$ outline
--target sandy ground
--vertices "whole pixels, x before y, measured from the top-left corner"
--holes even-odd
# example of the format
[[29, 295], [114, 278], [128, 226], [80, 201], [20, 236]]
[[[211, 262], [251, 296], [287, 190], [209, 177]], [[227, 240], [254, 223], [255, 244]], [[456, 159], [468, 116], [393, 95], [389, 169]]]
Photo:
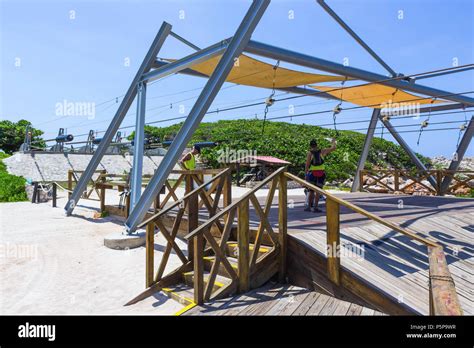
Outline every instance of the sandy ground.
[[[58, 208], [52, 208], [51, 203], [33, 204], [28, 202], [0, 204], [0, 314], [152, 314], [171, 315], [182, 309], [182, 305], [160, 293], [131, 306], [122, 306], [145, 289], [145, 247], [123, 251], [110, 249], [104, 246], [104, 237], [111, 233], [124, 231], [123, 224], [120, 220], [110, 217], [99, 219], [93, 219], [94, 212], [98, 211], [99, 202], [82, 199], [71, 217], [66, 217], [63, 208], [66, 202], [65, 193], [59, 191]], [[163, 236], [159, 233], [155, 239], [155, 269], [157, 269], [165, 245]], [[175, 254], [171, 254], [167, 272], [178, 267], [181, 263]], [[107, 204], [118, 203], [118, 195], [107, 190]], [[247, 189], [234, 187], [232, 194], [235, 199], [245, 193]], [[303, 189], [292, 189], [291, 195], [303, 195]], [[266, 196], [268, 190], [259, 190], [256, 195]], [[186, 252], [186, 243], [178, 241], [182, 250]], [[179, 188], [176, 193], [181, 196], [184, 190]]]
[[[28, 202], [0, 204], [0, 314], [174, 314], [184, 306], [160, 293], [132, 306], [122, 306], [145, 289], [145, 247], [122, 251], [109, 249], [103, 245], [103, 237], [115, 231], [123, 231], [123, 226], [119, 221], [109, 218], [93, 220], [94, 210], [79, 204], [73, 217], [65, 217], [63, 210], [65, 199], [59, 199], [57, 208], [52, 208], [51, 203], [33, 204]], [[156, 262], [161, 259], [164, 242], [161, 235], [157, 235]], [[170, 258], [170, 264], [173, 269], [181, 264], [176, 255], [172, 254]], [[83, 200], [79, 203], [94, 206], [96, 202]], [[182, 242], [182, 250], [186, 249]]]

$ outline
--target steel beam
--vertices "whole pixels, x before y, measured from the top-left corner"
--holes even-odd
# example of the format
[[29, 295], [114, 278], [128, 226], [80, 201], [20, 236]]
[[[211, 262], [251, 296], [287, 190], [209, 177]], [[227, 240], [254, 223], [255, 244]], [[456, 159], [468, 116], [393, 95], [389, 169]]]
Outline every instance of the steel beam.
[[[379, 114], [379, 118], [387, 129], [399, 144], [403, 148], [417, 168], [421, 171], [427, 171], [426, 167], [411, 149], [409, 146], [388, 120], [384, 120]], [[429, 175], [428, 180], [435, 190], [437, 186], [436, 179]]]
[[356, 192], [358, 189], [360, 177], [360, 171], [364, 169], [367, 158], [372, 141], [375, 132], [376, 126], [382, 109], [373, 109], [372, 115], [364, 142], [362, 151], [359, 160], [357, 168], [351, 190], [351, 192]]
[[[455, 157], [451, 162], [448, 170], [453, 171], [458, 169], [470, 143], [472, 138], [474, 135], [474, 116], [472, 116], [467, 128], [460, 142], [456, 152]], [[444, 194], [447, 190], [452, 180], [452, 176], [446, 176], [443, 180], [441, 186], [441, 192]]]
[[468, 67], [462, 68], [455, 70], [449, 70], [431, 74], [425, 75], [420, 76], [412, 78], [411, 81], [414, 82], [414, 81], [423, 79], [437, 77], [446, 75], [456, 73], [467, 71], [474, 69], [474, 66], [470, 66]]
[[[209, 60], [209, 59], [222, 54], [228, 46], [229, 38], [228, 40], [224, 40], [202, 50], [194, 53], [183, 58], [170, 63], [163, 66], [146, 74], [145, 73], [141, 79], [141, 82], [150, 82], [158, 78], [161, 78], [168, 75], [176, 73], [184, 69], [189, 68], [196, 64]], [[155, 62], [152, 63], [155, 65]]]
[[214, 71], [209, 79], [180, 130], [160, 164], [134, 209], [131, 212], [125, 224], [129, 232], [133, 232], [144, 217], [159, 191], [172, 170], [202, 119], [212, 103], [219, 90], [225, 81], [233, 66], [235, 58], [239, 57], [249, 40], [255, 28], [269, 4], [270, 0], [254, 0], [243, 20], [232, 39]]
[[70, 215], [85, 189], [93, 174], [100, 162], [108, 147], [120, 126], [134, 99], [137, 91], [137, 86], [143, 74], [148, 72], [152, 67], [157, 55], [171, 30], [172, 26], [164, 21], [148, 51], [130, 86], [123, 99], [117, 111], [85, 171], [81, 176], [70, 198], [65, 207], [66, 214]]
[[202, 49], [187, 40], [181, 36], [177, 34], [172, 31], [170, 33], [170, 37], [171, 36], [175, 38], [183, 43], [188, 46], [192, 48], [197, 51], [201, 50]]
[[421, 108], [418, 112], [419, 113], [426, 113], [438, 111], [444, 111], [460, 109], [469, 108], [474, 107], [474, 106], [470, 106], [458, 103], [453, 104], [439, 105]]
[[144, 148], [145, 134], [144, 130], [145, 122], [146, 98], [146, 83], [139, 83], [137, 94], [137, 110], [136, 117], [134, 141], [133, 164], [131, 169], [130, 202], [130, 208], [133, 209], [141, 196], [142, 175]]
[[293, 64], [302, 66], [352, 78], [370, 82], [376, 82], [380, 84], [429, 96], [440, 98], [467, 105], [474, 105], [474, 99], [460, 95], [453, 95], [453, 93], [405, 81], [402, 77], [394, 79], [389, 79], [385, 76], [360, 69], [347, 66], [315, 57], [262, 43], [251, 40], [248, 44], [245, 50], [246, 52], [273, 59], [287, 62]]
[[396, 77], [397, 73], [387, 64], [383, 61], [381, 57], [376, 54], [353, 30], [323, 1], [325, 0], [317, 0], [317, 2], [331, 17], [337, 21], [339, 25], [351, 35], [364, 49], [392, 75], [392, 77]]

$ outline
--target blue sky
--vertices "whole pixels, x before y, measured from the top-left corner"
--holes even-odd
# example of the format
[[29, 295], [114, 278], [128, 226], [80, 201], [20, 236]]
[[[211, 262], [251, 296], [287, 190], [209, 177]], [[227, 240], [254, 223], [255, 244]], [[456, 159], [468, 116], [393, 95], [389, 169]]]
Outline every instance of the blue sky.
[[[0, 0], [1, 57], [0, 66], [0, 118], [12, 120], [27, 119], [46, 132], [45, 137], [54, 137], [60, 127], [67, 128], [70, 134], [85, 134], [91, 129], [102, 131], [106, 128], [118, 105], [114, 100], [125, 93], [163, 20], [172, 24], [174, 31], [199, 46], [205, 47], [233, 34], [251, 2], [246, 0], [144, 1], [44, 1]], [[461, 65], [474, 63], [474, 3], [470, 0], [433, 1], [423, 0], [363, 0], [353, 1], [329, 0], [329, 5], [396, 71], [407, 75], [451, 67], [456, 62]], [[273, 0], [253, 35], [253, 39], [341, 63], [347, 57], [351, 66], [386, 74], [383, 68], [375, 61], [312, 0], [288, 1]], [[147, 122], [184, 115], [189, 111], [205, 80], [200, 78], [176, 75], [156, 82], [148, 88]], [[414, 150], [426, 155], [450, 155], [454, 152], [459, 130], [424, 132], [420, 145], [416, 144], [418, 133], [402, 133]], [[225, 84], [210, 110], [267, 98], [269, 90]], [[288, 105], [294, 105], [295, 114], [332, 109], [337, 102], [311, 97], [305, 97], [277, 103], [270, 110], [269, 117], [288, 115]], [[419, 81], [423, 84], [456, 93], [474, 91], [474, 75], [472, 71]], [[95, 118], [81, 116], [58, 116], [56, 106], [64, 101], [96, 103]], [[259, 106], [206, 116], [204, 120], [263, 117], [263, 107]], [[170, 37], [158, 56], [179, 58], [193, 51]], [[431, 122], [460, 121], [447, 125], [432, 125], [431, 128], [458, 127], [472, 112], [432, 116]], [[290, 122], [321, 125], [332, 123], [332, 114], [320, 114], [296, 118]], [[341, 112], [338, 121], [369, 120], [371, 109]], [[134, 122], [135, 104], [122, 124], [131, 126]], [[393, 120], [394, 125], [419, 124], [421, 120]], [[342, 129], [365, 128], [367, 122], [338, 127]], [[399, 128], [399, 130], [418, 130], [416, 126]], [[473, 144], [466, 155], [473, 156]], [[283, 67], [297, 68], [282, 62]], [[354, 106], [345, 102], [342, 108]], [[290, 10], [295, 18], [289, 18]]]

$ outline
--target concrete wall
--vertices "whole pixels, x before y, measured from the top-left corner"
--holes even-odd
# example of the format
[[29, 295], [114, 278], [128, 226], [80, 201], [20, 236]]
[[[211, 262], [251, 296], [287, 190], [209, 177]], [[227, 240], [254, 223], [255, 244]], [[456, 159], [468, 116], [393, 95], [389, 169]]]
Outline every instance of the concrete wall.
[[[92, 156], [91, 154], [55, 154], [41, 153], [35, 154], [21, 153], [17, 153], [12, 156], [3, 160], [7, 167], [9, 173], [29, 179], [33, 181], [67, 181], [67, 173], [70, 169], [79, 171], [85, 170]], [[133, 162], [133, 156], [111, 155], [105, 155], [97, 169], [101, 170], [105, 169], [108, 173], [115, 174], [122, 174], [129, 171]], [[161, 156], [145, 156], [143, 166], [143, 174], [153, 174], [163, 157]], [[174, 169], [180, 169], [177, 165]]]

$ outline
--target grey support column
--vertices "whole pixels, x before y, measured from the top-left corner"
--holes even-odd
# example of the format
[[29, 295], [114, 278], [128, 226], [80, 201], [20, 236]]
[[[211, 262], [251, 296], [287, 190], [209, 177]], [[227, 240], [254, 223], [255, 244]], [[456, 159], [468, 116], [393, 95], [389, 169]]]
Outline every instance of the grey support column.
[[133, 232], [137, 226], [143, 219], [150, 206], [169, 175], [205, 114], [210, 106], [233, 66], [235, 58], [239, 57], [243, 50], [247, 45], [254, 30], [270, 2], [269, 0], [254, 0], [245, 17], [237, 30], [225, 52], [201, 93], [180, 130], [160, 164], [153, 177], [150, 181], [135, 207], [131, 212], [125, 224], [129, 232]]
[[[453, 171], [458, 169], [468, 147], [474, 134], [474, 116], [472, 116], [467, 128], [460, 142], [454, 158], [451, 162], [448, 170]], [[443, 180], [441, 186], [441, 192], [444, 194], [447, 190], [452, 180], [452, 176], [446, 176]]]
[[[392, 124], [388, 120], [384, 120], [379, 116], [380, 119], [384, 125], [391, 134], [408, 155], [417, 168], [421, 171], [427, 171], [426, 167], [411, 149], [405, 141], [395, 129]], [[437, 186], [436, 179], [429, 175], [428, 180], [435, 190]]]
[[93, 174], [99, 164], [129, 109], [135, 97], [137, 90], [137, 86], [143, 74], [148, 72], [152, 67], [160, 50], [172, 28], [173, 27], [164, 21], [143, 61], [134, 78], [117, 111], [101, 141], [85, 171], [81, 176], [70, 198], [65, 207], [66, 214], [70, 215], [85, 189]]
[[146, 83], [139, 83], [137, 97], [137, 112], [136, 117], [134, 141], [133, 164], [131, 171], [130, 199], [131, 205], [131, 209], [133, 209], [141, 196], [142, 176], [144, 150], [145, 132], [144, 134], [146, 99]]
[[317, 2], [332, 18], [336, 20], [341, 27], [345, 30], [378, 62], [394, 77], [398, 74], [387, 64], [383, 61], [381, 57], [376, 54], [343, 20], [322, 0], [317, 0]]
[[364, 169], [367, 158], [372, 141], [379, 116], [380, 116], [381, 110], [377, 108], [378, 109], [374, 109], [371, 118], [368, 128], [363, 147], [359, 160], [357, 168], [351, 190], [351, 192], [356, 192], [358, 189], [360, 177], [360, 171]]

